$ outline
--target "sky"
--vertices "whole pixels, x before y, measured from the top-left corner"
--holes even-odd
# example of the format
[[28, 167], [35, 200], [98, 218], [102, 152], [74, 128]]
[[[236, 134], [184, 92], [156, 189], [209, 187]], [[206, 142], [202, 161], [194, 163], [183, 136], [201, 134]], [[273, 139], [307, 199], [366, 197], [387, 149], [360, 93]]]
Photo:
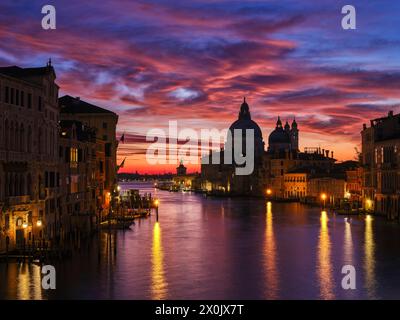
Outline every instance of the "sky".
[[[355, 148], [360, 149], [360, 132], [363, 124], [392, 110], [396, 113], [400, 112], [400, 15], [400, 1], [386, 0], [373, 1], [339, 0], [298, 1], [284, 0], [275, 1], [159, 0], [152, 1], [136, 0], [69, 1], [2, 0], [0, 4], [0, 66], [17, 65], [22, 67], [43, 66], [51, 56], [62, 95], [69, 94], [111, 110], [119, 115], [117, 138], [125, 131], [125, 142], [120, 144], [118, 150], [118, 162], [126, 157], [124, 172], [161, 173], [175, 170], [176, 164], [160, 165], [148, 165], [145, 155], [149, 142], [145, 142], [148, 130], [168, 127], [168, 121], [177, 121], [179, 128], [206, 129], [224, 129], [237, 119], [239, 108], [245, 95], [253, 118], [260, 126], [266, 143], [279, 115], [283, 121], [296, 118], [300, 132], [300, 147], [319, 147], [332, 150], [338, 160], [355, 159]], [[41, 25], [41, 9], [46, 3], [56, 7], [57, 30], [42, 30]], [[357, 30], [343, 30], [341, 26], [341, 8], [349, 3], [356, 8]], [[187, 164], [191, 171], [199, 170], [199, 166]]]

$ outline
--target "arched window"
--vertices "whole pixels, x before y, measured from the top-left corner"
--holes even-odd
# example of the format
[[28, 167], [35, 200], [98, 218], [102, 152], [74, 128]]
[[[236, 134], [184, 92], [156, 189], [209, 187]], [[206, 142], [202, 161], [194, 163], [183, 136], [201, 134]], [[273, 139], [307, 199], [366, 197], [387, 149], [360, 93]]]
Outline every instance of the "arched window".
[[14, 135], [15, 137], [14, 129], [14, 125], [13, 121], [11, 121], [9, 133], [9, 150], [14, 150], [15, 145], [14, 142]]
[[25, 142], [25, 131], [24, 126], [25, 125], [21, 124], [20, 129], [20, 151], [24, 152], [26, 151]]
[[4, 137], [4, 146], [5, 150], [8, 150], [9, 146], [9, 126], [8, 119], [5, 120]]
[[19, 189], [20, 195], [26, 195], [25, 182], [25, 176], [24, 174], [20, 174], [20, 185]]
[[30, 195], [32, 201], [33, 198], [32, 187], [32, 178], [30, 173], [28, 173], [27, 178], [27, 194]]
[[13, 141], [14, 145], [14, 149], [15, 151], [19, 151], [19, 125], [16, 121], [14, 129], [14, 137]]
[[29, 125], [28, 129], [27, 142], [27, 150], [28, 152], [32, 152], [32, 129], [30, 125]]
[[41, 154], [42, 152], [42, 130], [43, 129], [39, 128], [38, 133], [38, 153]]

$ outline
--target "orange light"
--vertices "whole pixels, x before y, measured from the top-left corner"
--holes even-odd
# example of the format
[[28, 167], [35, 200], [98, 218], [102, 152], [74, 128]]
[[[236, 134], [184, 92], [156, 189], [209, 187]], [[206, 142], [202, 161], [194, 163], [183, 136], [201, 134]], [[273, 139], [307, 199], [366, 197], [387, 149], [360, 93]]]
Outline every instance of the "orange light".
[[267, 195], [271, 195], [272, 194], [272, 190], [271, 189], [267, 189], [266, 191]]
[[327, 196], [324, 192], [322, 195], [321, 193], [321, 198], [322, 200], [326, 200]]

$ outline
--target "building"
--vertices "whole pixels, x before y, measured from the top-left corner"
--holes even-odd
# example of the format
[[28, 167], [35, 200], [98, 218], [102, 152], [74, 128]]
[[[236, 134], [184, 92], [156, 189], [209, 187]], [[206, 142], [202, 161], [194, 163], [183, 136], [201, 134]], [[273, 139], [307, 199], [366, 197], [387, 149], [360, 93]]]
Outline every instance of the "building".
[[341, 206], [341, 202], [345, 197], [345, 191], [346, 185], [345, 178], [337, 175], [321, 174], [323, 175], [316, 175], [309, 178], [307, 185], [308, 194], [307, 195], [312, 202], [316, 203], [320, 202], [325, 206], [337, 207]]
[[175, 174], [178, 176], [185, 176], [187, 172], [187, 168], [183, 165], [183, 161], [181, 159], [180, 164], [176, 169], [177, 173]]
[[[235, 130], [242, 130], [242, 134], [247, 130], [254, 130], [254, 170], [252, 174], [240, 176], [235, 174], [236, 163], [228, 164], [225, 158], [231, 159], [230, 155], [226, 155], [226, 148], [219, 151], [210, 152], [208, 163], [201, 166], [202, 184], [202, 189], [211, 193], [239, 195], [253, 195], [260, 196], [265, 195], [266, 190], [270, 191], [270, 196], [277, 198], [301, 197], [306, 195], [306, 183], [302, 180], [300, 185], [294, 185], [292, 180], [295, 176], [288, 175], [285, 181], [285, 175], [290, 173], [294, 170], [310, 167], [323, 170], [330, 170], [336, 161], [333, 157], [333, 151], [316, 148], [305, 148], [304, 153], [299, 150], [299, 131], [297, 121], [293, 120], [290, 126], [287, 120], [284, 127], [279, 116], [275, 128], [269, 135], [267, 152], [265, 151], [262, 131], [256, 122], [252, 120], [248, 104], [244, 101], [241, 106], [238, 118], [229, 128], [231, 134], [227, 137], [227, 142]], [[211, 164], [212, 159], [214, 157], [222, 159], [219, 164]], [[245, 150], [246, 139], [242, 138], [242, 150]]]
[[97, 206], [96, 210], [103, 219], [109, 213], [110, 205], [113, 195], [117, 192], [116, 187], [117, 183], [116, 160], [116, 154], [118, 143], [116, 139], [116, 127], [118, 120], [118, 115], [113, 112], [86, 102], [82, 100], [78, 97], [74, 98], [68, 95], [59, 98], [60, 114], [60, 120], [77, 120], [85, 126], [95, 129], [96, 139], [96, 165], [98, 170], [96, 170], [96, 184], [98, 187], [96, 190]]
[[58, 131], [59, 114], [57, 101], [59, 86], [55, 83], [56, 75], [50, 60], [45, 67], [31, 68], [22, 68], [15, 66], [0, 68], [0, 251], [9, 250], [31, 244], [38, 240], [57, 240], [56, 225], [59, 215]]
[[295, 170], [288, 172], [284, 174], [284, 199], [294, 199], [298, 200], [306, 198], [308, 194], [307, 191], [307, 186], [308, 182], [309, 174], [302, 169], [300, 170]]
[[179, 190], [188, 191], [196, 189], [200, 189], [200, 183], [198, 174], [187, 174], [187, 168], [183, 165], [183, 161], [181, 160], [179, 165], [176, 169], [176, 175], [172, 178], [173, 182], [172, 189], [175, 190]]
[[400, 166], [400, 114], [395, 114], [391, 110], [386, 117], [378, 118], [370, 121], [370, 128], [365, 123], [361, 132], [362, 140], [362, 157], [363, 179], [362, 193], [363, 197], [363, 205], [366, 210], [374, 211], [378, 214], [384, 215], [391, 219], [400, 219]]
[[82, 124], [81, 122], [74, 120], [61, 120], [60, 125], [59, 153], [60, 191], [60, 233], [62, 239], [73, 236], [74, 233], [79, 232], [86, 234], [95, 229], [99, 221], [98, 210], [97, 211], [98, 201], [96, 191], [98, 186], [98, 182], [96, 174], [98, 167], [96, 161], [96, 139], [95, 130]]
[[[270, 134], [268, 140], [268, 150], [264, 156], [264, 182], [268, 190], [273, 194], [274, 198], [288, 198], [297, 197], [303, 190], [303, 181], [299, 184], [295, 181], [289, 181], [295, 177], [291, 176], [284, 177], [286, 174], [295, 173], [299, 174], [306, 173], [312, 169], [329, 171], [333, 166], [336, 160], [333, 157], [333, 151], [326, 150], [319, 148], [314, 148], [306, 147], [302, 153], [299, 148], [299, 133], [298, 124], [294, 118], [291, 127], [287, 121], [283, 128], [280, 117], [278, 117], [275, 128]], [[292, 194], [298, 194], [295, 196]]]
[[[241, 105], [237, 120], [233, 122], [229, 129], [225, 147], [218, 151], [211, 151], [206, 165], [203, 158], [201, 169], [201, 188], [210, 193], [219, 194], [244, 195], [253, 196], [262, 195], [264, 188], [262, 176], [263, 176], [263, 169], [264, 143], [261, 129], [256, 122], [252, 120], [248, 104], [245, 99]], [[254, 165], [252, 173], [248, 175], [236, 175], [236, 168], [243, 166], [235, 161], [235, 140], [235, 132], [242, 132], [241, 147], [240, 153], [244, 154], [249, 147], [254, 154]], [[247, 146], [246, 130], [252, 130], [254, 135], [254, 144]], [[221, 159], [217, 165], [212, 163], [213, 158]]]

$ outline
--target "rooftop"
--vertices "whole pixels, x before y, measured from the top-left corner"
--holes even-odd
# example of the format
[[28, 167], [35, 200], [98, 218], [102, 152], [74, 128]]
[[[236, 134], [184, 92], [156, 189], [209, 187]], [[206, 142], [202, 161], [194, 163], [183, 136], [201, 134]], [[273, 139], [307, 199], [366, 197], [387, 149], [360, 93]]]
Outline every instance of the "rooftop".
[[68, 95], [59, 98], [60, 113], [65, 113], [78, 114], [76, 113], [85, 114], [108, 114], [117, 115], [111, 111], [94, 105], [90, 103], [84, 101], [77, 97], [75, 98]]
[[43, 67], [27, 68], [23, 68], [16, 66], [0, 67], [0, 74], [2, 74], [11, 77], [23, 80], [28, 81], [32, 80], [32, 78], [45, 76], [49, 74], [49, 73], [53, 73], [55, 78], [55, 73], [54, 68], [50, 65], [52, 64], [47, 64], [47, 66]]

